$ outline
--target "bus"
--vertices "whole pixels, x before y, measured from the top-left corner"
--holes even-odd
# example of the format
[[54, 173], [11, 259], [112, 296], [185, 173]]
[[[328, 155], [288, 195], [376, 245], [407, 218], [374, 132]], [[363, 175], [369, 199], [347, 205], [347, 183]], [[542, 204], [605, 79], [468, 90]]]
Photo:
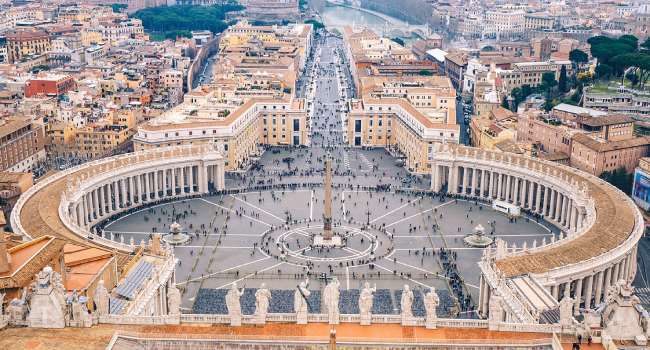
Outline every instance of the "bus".
[[515, 217], [519, 217], [521, 214], [520, 207], [518, 206], [505, 201], [495, 200], [494, 199], [492, 206], [493, 209], [497, 211], [501, 212], [509, 216]]

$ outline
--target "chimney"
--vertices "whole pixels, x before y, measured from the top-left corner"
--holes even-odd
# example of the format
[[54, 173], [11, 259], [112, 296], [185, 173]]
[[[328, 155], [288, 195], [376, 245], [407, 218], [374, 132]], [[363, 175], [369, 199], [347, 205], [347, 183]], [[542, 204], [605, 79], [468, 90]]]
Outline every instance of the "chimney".
[[4, 237], [0, 237], [0, 273], [4, 273], [10, 271], [11, 267], [11, 257], [8, 251], [6, 239]]

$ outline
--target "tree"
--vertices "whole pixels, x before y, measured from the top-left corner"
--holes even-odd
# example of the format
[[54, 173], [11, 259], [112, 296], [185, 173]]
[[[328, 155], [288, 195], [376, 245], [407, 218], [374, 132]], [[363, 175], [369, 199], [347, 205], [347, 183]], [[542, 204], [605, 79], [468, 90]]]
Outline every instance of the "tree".
[[568, 91], [567, 86], [567, 77], [566, 66], [562, 65], [559, 78], [558, 85], [560, 92], [564, 93]]
[[596, 36], [588, 39], [588, 43], [591, 45], [590, 49], [592, 56], [598, 58], [598, 65], [605, 64], [609, 64], [610, 59], [618, 55], [622, 54], [636, 52], [638, 39], [635, 41], [636, 37], [625, 35], [617, 39], [604, 36]]
[[558, 83], [555, 79], [555, 73], [551, 72], [544, 72], [542, 75], [541, 88], [549, 94], [550, 94], [550, 90], [558, 84]]
[[405, 46], [405, 42], [400, 38], [399, 37], [395, 37], [391, 39], [393, 41], [397, 43], [402, 46]]
[[650, 37], [649, 37], [640, 45], [643, 51], [650, 52]]
[[588, 62], [588, 54], [583, 51], [579, 49], [575, 49], [570, 51], [569, 58], [574, 64], [575, 66], [579, 66], [580, 65]]
[[635, 51], [638, 49], [638, 39], [636, 36], [632, 35], [623, 35], [617, 40], [622, 41], [628, 43], [629, 45], [633, 47]]
[[600, 64], [596, 67], [595, 71], [596, 75], [599, 79], [607, 78], [611, 75], [613, 71], [612, 67], [606, 64]]
[[309, 19], [304, 21], [304, 23], [308, 24], [312, 24], [314, 29], [316, 30], [321, 29], [325, 27], [324, 24], [318, 21], [311, 19]]
[[508, 102], [508, 98], [507, 96], [503, 96], [505, 97], [503, 98], [501, 103], [501, 107], [508, 109], [510, 109], [510, 107]]
[[628, 173], [623, 166], [613, 171], [609, 171], [603, 172], [600, 176], [600, 178], [608, 182], [627, 194], [630, 194], [632, 188], [633, 180], [633, 173]]

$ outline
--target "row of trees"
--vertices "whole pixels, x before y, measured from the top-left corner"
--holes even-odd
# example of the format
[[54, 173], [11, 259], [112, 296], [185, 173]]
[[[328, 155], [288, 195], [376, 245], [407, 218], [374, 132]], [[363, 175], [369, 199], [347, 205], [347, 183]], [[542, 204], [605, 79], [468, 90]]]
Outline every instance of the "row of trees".
[[604, 36], [596, 36], [589, 39], [588, 42], [591, 46], [591, 55], [599, 60], [596, 69], [596, 77], [600, 79], [608, 79], [622, 77], [625, 72], [628, 71], [627, 78], [629, 78], [634, 85], [638, 84], [643, 88], [650, 77], [650, 38], [639, 45], [638, 38], [632, 35], [624, 35], [617, 38], [612, 38]]
[[147, 8], [137, 11], [132, 16], [141, 20], [146, 31], [157, 33], [161, 33], [166, 36], [169, 33], [180, 33], [185, 34], [189, 31], [196, 30], [209, 30], [214, 33], [219, 33], [225, 30], [228, 25], [225, 21], [225, 14], [229, 12], [242, 10], [243, 7], [234, 3], [228, 3], [223, 5], [203, 6], [192, 6], [188, 5], [174, 6], [166, 6]]

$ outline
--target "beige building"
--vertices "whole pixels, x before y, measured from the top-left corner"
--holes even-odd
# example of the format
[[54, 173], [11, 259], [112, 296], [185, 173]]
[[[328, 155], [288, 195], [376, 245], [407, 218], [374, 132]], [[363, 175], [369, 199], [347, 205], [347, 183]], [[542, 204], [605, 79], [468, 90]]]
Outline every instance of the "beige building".
[[405, 157], [405, 165], [411, 172], [424, 173], [430, 171], [430, 160], [434, 151], [434, 144], [445, 142], [458, 143], [460, 128], [453, 120], [449, 119], [444, 123], [429, 117], [404, 99], [391, 98], [377, 99], [371, 98], [352, 102], [346, 125], [346, 133], [349, 146], [382, 147], [398, 151]]
[[251, 156], [260, 155], [260, 145], [292, 145], [296, 146], [309, 144], [309, 125], [307, 109], [302, 99], [289, 100], [267, 99], [250, 99], [242, 104], [238, 104], [219, 99], [213, 90], [198, 89], [185, 96], [185, 101], [171, 110], [139, 127], [138, 131], [134, 138], [134, 150], [140, 150], [177, 145], [213, 144], [226, 154], [226, 170], [235, 170], [244, 166]]
[[27, 56], [40, 55], [49, 52], [51, 49], [51, 41], [50, 37], [46, 32], [38, 30], [31, 31], [25, 30], [11, 32], [6, 35], [7, 45], [7, 56], [9, 63], [13, 63], [19, 61]]
[[21, 172], [30, 171], [33, 165], [39, 161], [44, 160], [45, 156], [44, 128], [41, 120], [35, 121], [28, 117], [15, 117], [0, 119], [0, 171], [8, 170], [15, 172]]
[[571, 166], [572, 166], [597, 176], [606, 171], [613, 171], [619, 168], [623, 168], [628, 172], [632, 172], [638, 163], [639, 159], [648, 155], [650, 140], [648, 136], [630, 138], [616, 141], [608, 141], [598, 138], [594, 138], [584, 134], [577, 134], [573, 138], [571, 157]]

